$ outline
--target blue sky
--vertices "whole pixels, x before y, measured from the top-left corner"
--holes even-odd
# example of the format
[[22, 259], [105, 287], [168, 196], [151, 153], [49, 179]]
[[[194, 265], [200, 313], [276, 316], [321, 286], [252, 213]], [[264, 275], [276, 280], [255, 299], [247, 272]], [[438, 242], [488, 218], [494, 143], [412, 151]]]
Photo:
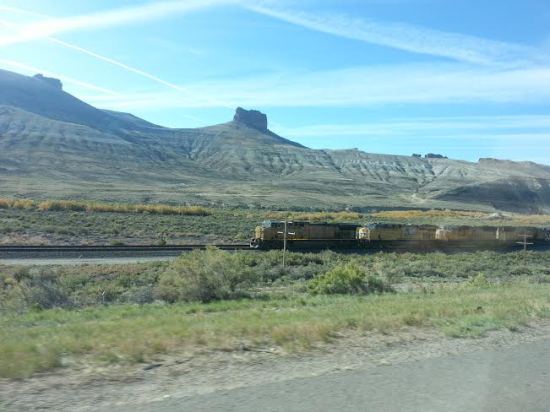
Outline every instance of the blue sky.
[[435, 152], [454, 158], [474, 161], [483, 156], [550, 163], [550, 1], [544, 0], [317, 0], [201, 0], [161, 1], [100, 0], [90, 1], [48, 0], [0, 0], [0, 68], [27, 74], [39, 72], [62, 79], [67, 91], [98, 107], [130, 112], [153, 122], [171, 127], [194, 127], [229, 121], [236, 106], [259, 109], [268, 114], [271, 130], [313, 148], [357, 148], [369, 152], [403, 154]]

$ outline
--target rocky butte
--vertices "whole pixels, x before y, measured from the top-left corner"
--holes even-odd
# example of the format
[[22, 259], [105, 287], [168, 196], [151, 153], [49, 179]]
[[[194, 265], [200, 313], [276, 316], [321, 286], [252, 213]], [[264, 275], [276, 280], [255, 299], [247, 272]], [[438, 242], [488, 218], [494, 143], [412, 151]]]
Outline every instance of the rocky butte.
[[33, 76], [34, 78], [43, 82], [56, 89], [61, 90], [62, 90], [62, 83], [59, 79], [47, 77], [41, 74], [35, 74], [37, 75]]
[[259, 111], [255, 110], [248, 110], [238, 107], [236, 110], [233, 120], [235, 122], [237, 122], [260, 131], [267, 132], [268, 128], [267, 116]]

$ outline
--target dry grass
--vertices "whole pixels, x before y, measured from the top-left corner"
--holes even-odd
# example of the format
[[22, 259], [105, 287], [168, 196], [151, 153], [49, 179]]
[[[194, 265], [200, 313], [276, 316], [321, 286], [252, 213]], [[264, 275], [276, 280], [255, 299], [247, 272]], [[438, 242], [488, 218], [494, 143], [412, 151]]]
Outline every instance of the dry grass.
[[457, 223], [461, 222], [466, 225], [472, 223], [496, 225], [527, 226], [541, 226], [550, 225], [550, 215], [546, 214], [537, 214], [539, 215], [511, 213], [507, 212], [496, 216], [491, 213], [476, 211], [438, 210], [397, 210], [393, 211], [383, 211], [370, 214], [369, 217], [379, 220], [413, 222], [417, 221], [426, 222], [432, 221], [436, 223], [450, 219], [454, 219]]
[[206, 216], [212, 213], [207, 209], [200, 206], [177, 206], [162, 204], [143, 204], [113, 203], [86, 201], [68, 200], [56, 200], [36, 201], [29, 199], [18, 199], [0, 198], [0, 208], [35, 209], [41, 211], [64, 211], [87, 212], [95, 212], [100, 213], [104, 212], [125, 213], [142, 213], [170, 215]]
[[361, 219], [365, 216], [360, 213], [347, 211], [327, 212], [282, 212], [270, 212], [265, 216], [267, 219], [280, 220], [287, 218], [293, 220], [318, 222], [323, 221], [336, 221], [340, 222], [351, 221], [356, 221]]
[[546, 225], [550, 226], [550, 215], [546, 214], [542, 215], [527, 215], [515, 214], [511, 216], [511, 221], [515, 224], [519, 226], [536, 225]]
[[395, 210], [393, 211], [384, 211], [372, 213], [370, 216], [379, 219], [399, 220], [404, 219], [431, 218], [441, 218], [445, 217], [462, 218], [472, 218], [477, 219], [486, 218], [489, 214], [484, 212], [468, 211], [440, 210], [430, 210], [426, 211], [420, 210]]
[[21, 209], [30, 209], [35, 207], [35, 202], [29, 199], [18, 199], [0, 198], [0, 209], [12, 208]]

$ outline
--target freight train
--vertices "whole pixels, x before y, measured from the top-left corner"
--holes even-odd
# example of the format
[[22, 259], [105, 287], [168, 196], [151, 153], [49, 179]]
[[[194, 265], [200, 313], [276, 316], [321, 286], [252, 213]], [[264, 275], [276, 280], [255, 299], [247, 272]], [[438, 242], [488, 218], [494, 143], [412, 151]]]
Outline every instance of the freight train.
[[254, 236], [250, 242], [250, 247], [257, 249], [282, 249], [285, 245], [289, 249], [301, 250], [306, 249], [360, 249], [383, 250], [433, 250], [458, 249], [512, 249], [521, 247], [521, 243], [525, 243], [532, 247], [550, 247], [550, 228], [499, 226], [445, 226], [375, 223], [364, 225], [341, 223], [313, 223], [305, 221], [284, 222], [267, 220], [255, 228]]

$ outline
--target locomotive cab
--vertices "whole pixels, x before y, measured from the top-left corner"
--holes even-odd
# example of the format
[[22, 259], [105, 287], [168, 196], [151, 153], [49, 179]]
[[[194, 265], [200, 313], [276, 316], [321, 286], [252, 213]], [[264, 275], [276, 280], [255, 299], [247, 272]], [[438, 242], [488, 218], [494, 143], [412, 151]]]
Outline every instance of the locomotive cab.
[[267, 220], [255, 228], [254, 235], [250, 242], [250, 247], [257, 249], [279, 249], [284, 247], [285, 233], [286, 227], [286, 242], [289, 249], [303, 249], [310, 248], [312, 249], [357, 247], [357, 231], [358, 225], [342, 223], [313, 223], [305, 221], [296, 221], [288, 222]]

